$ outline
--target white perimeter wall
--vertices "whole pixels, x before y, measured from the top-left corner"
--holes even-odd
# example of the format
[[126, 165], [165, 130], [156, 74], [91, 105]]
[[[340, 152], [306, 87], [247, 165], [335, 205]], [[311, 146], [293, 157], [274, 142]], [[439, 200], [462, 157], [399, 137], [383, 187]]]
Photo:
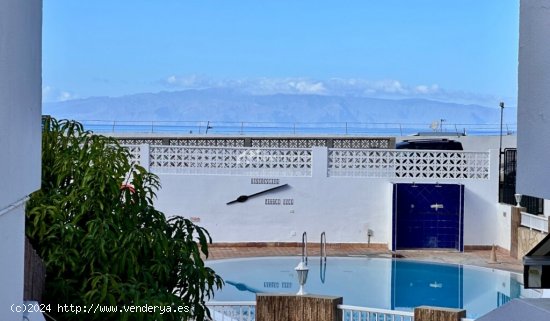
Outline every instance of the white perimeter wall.
[[[307, 231], [309, 241], [318, 242], [320, 233], [326, 230], [328, 243], [342, 242], [363, 243], [368, 242], [367, 229], [373, 230], [372, 243], [384, 243], [391, 247], [392, 211], [392, 182], [412, 182], [412, 179], [397, 179], [346, 177], [326, 177], [326, 171], [315, 170], [315, 157], [312, 177], [279, 177], [281, 184], [288, 183], [290, 188], [251, 199], [244, 203], [225, 204], [241, 195], [248, 195], [277, 185], [263, 185], [251, 184], [251, 176], [193, 175], [160, 174], [162, 188], [157, 194], [156, 207], [167, 215], [178, 215], [200, 219], [199, 225], [204, 226], [211, 234], [215, 242], [301, 242], [302, 231]], [[498, 198], [498, 150], [491, 150], [490, 180], [462, 179], [440, 180], [439, 183], [465, 184], [464, 211], [464, 245], [490, 245], [495, 243], [505, 248], [509, 248], [509, 242], [499, 236], [498, 222], [502, 215], [499, 211]], [[293, 206], [275, 206], [265, 205], [265, 198], [291, 198], [295, 201]], [[418, 183], [436, 183], [434, 179], [414, 179]]]
[[518, 193], [550, 199], [550, 172], [549, 168], [550, 160], [550, 12], [550, 0], [521, 0], [520, 5], [519, 71], [518, 84], [518, 156], [517, 189]]
[[41, 68], [41, 44], [42, 0], [1, 0], [0, 5], [0, 175], [0, 321], [22, 320], [22, 314], [10, 312], [10, 304], [21, 304], [23, 299], [24, 273], [23, 269], [24, 249], [24, 203], [20, 202], [30, 193], [40, 187], [40, 167]]
[[[161, 175], [162, 189], [158, 194], [157, 207], [168, 215], [172, 214], [190, 217], [200, 217], [200, 225], [206, 227], [216, 242], [282, 242], [301, 241], [302, 232], [307, 231], [310, 241], [319, 242], [320, 233], [326, 230], [328, 242], [367, 242], [367, 229], [372, 229], [374, 233], [371, 243], [386, 243], [390, 239], [391, 223], [392, 185], [385, 180], [351, 178], [281, 178], [281, 183], [289, 184], [290, 188], [261, 197], [251, 199], [244, 203], [225, 204], [241, 195], [251, 194], [276, 185], [250, 185], [250, 177]], [[294, 206], [264, 205], [266, 197], [294, 199]]]

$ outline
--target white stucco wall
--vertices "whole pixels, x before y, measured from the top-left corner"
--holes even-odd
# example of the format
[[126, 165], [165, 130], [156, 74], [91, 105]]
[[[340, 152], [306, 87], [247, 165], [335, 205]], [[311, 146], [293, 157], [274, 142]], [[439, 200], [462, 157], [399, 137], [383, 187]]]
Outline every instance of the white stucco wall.
[[550, 160], [550, 34], [550, 0], [521, 0], [520, 5], [519, 69], [518, 80], [518, 154], [517, 189], [518, 193], [550, 199], [550, 172], [549, 168]]
[[22, 313], [14, 313], [10, 311], [11, 304], [21, 304], [23, 299], [23, 283], [24, 273], [23, 269], [24, 247], [24, 203], [19, 202], [32, 192], [40, 187], [40, 167], [41, 68], [41, 44], [42, 0], [1, 0], [0, 5], [0, 148], [1, 152], [0, 163], [0, 315], [1, 321], [22, 320]]
[[388, 181], [356, 178], [280, 178], [282, 184], [286, 183], [290, 185], [288, 189], [270, 194], [274, 198], [291, 198], [295, 201], [293, 206], [275, 205], [265, 205], [264, 201], [268, 196], [253, 198], [244, 203], [225, 204], [241, 195], [248, 195], [274, 186], [250, 184], [250, 177], [161, 175], [162, 190], [158, 192], [157, 207], [168, 215], [181, 215], [187, 217], [200, 217], [200, 225], [207, 228], [216, 242], [299, 242], [304, 231], [308, 233], [309, 242], [319, 242], [320, 233], [326, 230], [328, 242], [368, 242], [367, 229], [373, 229], [372, 243], [387, 243], [391, 235], [391, 209], [392, 186]]
[[[326, 167], [317, 167], [314, 160], [312, 177], [278, 177], [281, 184], [290, 184], [289, 188], [249, 199], [246, 203], [225, 204], [241, 195], [248, 195], [275, 186], [251, 184], [251, 176], [193, 175], [160, 174], [162, 189], [157, 193], [158, 197], [155, 207], [169, 215], [178, 215], [200, 219], [199, 225], [204, 226], [211, 234], [215, 242], [300, 242], [303, 230], [307, 232], [309, 241], [317, 242], [322, 231], [326, 231], [328, 243], [367, 243], [369, 228], [374, 232], [370, 240], [373, 243], [384, 243], [391, 247], [392, 223], [392, 184], [402, 182], [409, 183], [414, 180], [397, 178], [392, 180], [382, 178], [340, 177], [326, 177]], [[504, 247], [506, 241], [499, 241], [498, 214], [498, 184], [497, 179], [498, 150], [490, 150], [490, 179], [442, 179], [438, 183], [465, 184], [464, 205], [464, 245], [490, 245], [496, 243]], [[290, 198], [294, 200], [293, 206], [271, 206], [265, 204], [265, 199], [270, 197], [283, 199]], [[418, 183], [436, 183], [435, 179], [414, 179]]]
[[498, 201], [498, 150], [490, 150], [491, 155], [490, 166], [490, 180], [462, 180], [456, 181], [465, 185], [464, 209], [464, 245], [491, 245], [498, 241], [498, 230], [495, 222], [498, 215], [497, 211]]
[[495, 221], [497, 228], [497, 233], [496, 237], [495, 244], [507, 250], [510, 250], [511, 240], [511, 216], [512, 206], [507, 204], [500, 203], [497, 206], [496, 220]]

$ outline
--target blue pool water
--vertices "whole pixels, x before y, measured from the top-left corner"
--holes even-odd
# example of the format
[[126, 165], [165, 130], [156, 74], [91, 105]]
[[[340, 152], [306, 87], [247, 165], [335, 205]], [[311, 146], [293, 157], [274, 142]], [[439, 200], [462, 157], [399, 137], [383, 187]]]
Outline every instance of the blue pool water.
[[[466, 309], [469, 318], [479, 317], [514, 298], [519, 297], [524, 290], [521, 283], [521, 275], [499, 270], [448, 264], [423, 263], [414, 261], [364, 257], [328, 258], [326, 264], [322, 263], [318, 257], [310, 258], [308, 264], [309, 272], [305, 289], [308, 293], [325, 295], [342, 296], [344, 304], [375, 308], [411, 311], [417, 306], [424, 305]], [[225, 288], [215, 293], [214, 301], [254, 301], [256, 293], [297, 293], [299, 286], [296, 273], [294, 269], [300, 261], [300, 257], [272, 257], [211, 261], [207, 263], [226, 281]]]

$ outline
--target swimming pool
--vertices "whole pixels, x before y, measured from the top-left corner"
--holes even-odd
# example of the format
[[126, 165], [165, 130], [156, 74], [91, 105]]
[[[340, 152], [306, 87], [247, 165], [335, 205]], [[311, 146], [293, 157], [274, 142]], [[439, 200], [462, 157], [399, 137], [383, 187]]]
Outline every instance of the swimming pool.
[[[357, 257], [329, 257], [325, 265], [318, 257], [308, 259], [309, 274], [305, 288], [307, 293], [342, 296], [344, 304], [375, 308], [412, 311], [415, 306], [426, 305], [466, 309], [468, 317], [473, 318], [479, 317], [514, 298], [519, 297], [525, 291], [521, 283], [521, 275], [505, 271], [468, 266], [429, 263], [397, 259]], [[267, 257], [210, 261], [206, 262], [226, 281], [225, 287], [214, 295], [214, 301], [254, 301], [256, 293], [297, 293], [299, 286], [294, 268], [300, 261], [300, 257]], [[536, 292], [529, 295], [536, 296]]]

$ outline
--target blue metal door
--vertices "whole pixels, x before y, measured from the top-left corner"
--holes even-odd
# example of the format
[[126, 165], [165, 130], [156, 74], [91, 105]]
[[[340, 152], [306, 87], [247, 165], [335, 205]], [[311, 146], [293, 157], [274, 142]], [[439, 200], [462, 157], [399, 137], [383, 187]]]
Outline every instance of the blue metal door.
[[443, 248], [463, 250], [463, 202], [464, 186], [457, 184], [419, 184], [400, 183], [394, 184], [393, 195], [393, 249], [436, 248]]

